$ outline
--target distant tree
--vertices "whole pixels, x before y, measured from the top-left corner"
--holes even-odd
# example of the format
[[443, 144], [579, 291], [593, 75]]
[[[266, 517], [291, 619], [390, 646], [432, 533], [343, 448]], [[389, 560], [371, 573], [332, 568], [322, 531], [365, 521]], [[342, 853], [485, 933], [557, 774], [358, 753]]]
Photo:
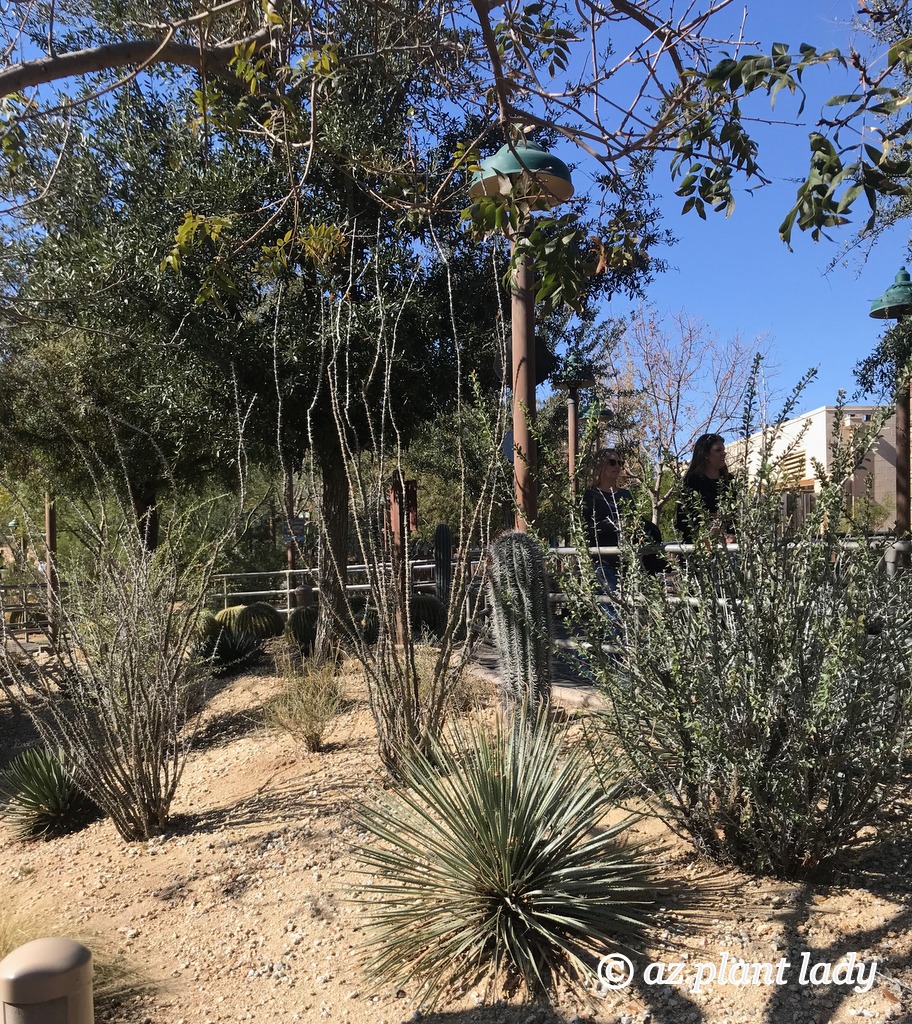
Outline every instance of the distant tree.
[[75, 458], [62, 422], [127, 482], [150, 545], [156, 544], [156, 498], [163, 487], [227, 483], [238, 470], [238, 431], [247, 403], [252, 329], [239, 313], [254, 297], [237, 293], [220, 305], [195, 303], [201, 280], [192, 274], [181, 280], [163, 278], [158, 268], [189, 205], [211, 202], [227, 156], [209, 152], [202, 139], [187, 133], [182, 119], [167, 103], [134, 89], [120, 93], [111, 109], [83, 113], [66, 124], [50, 121], [33, 132], [42, 139], [16, 171], [22, 201], [0, 227], [6, 256], [0, 275], [2, 429], [0, 450], [8, 467], [42, 465], [74, 491], [92, 489], [87, 467]]
[[[747, 345], [737, 336], [724, 342], [703, 323], [682, 312], [665, 319], [644, 308], [629, 322], [616, 351], [615, 369], [616, 395], [614, 406], [619, 414], [618, 444], [628, 451], [628, 470], [649, 497], [653, 519], [658, 523], [667, 504], [673, 499], [693, 451], [695, 440], [705, 432], [724, 434], [740, 422], [746, 387], [752, 375], [753, 358], [761, 344]], [[606, 383], [611, 397], [612, 381]]]

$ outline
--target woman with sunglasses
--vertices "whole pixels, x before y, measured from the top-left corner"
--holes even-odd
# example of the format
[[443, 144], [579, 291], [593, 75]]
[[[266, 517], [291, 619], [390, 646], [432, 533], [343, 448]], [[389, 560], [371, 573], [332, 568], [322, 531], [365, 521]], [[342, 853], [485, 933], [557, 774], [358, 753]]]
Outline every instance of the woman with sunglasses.
[[[597, 456], [594, 484], [584, 491], [582, 515], [588, 547], [617, 547], [619, 543], [622, 518], [633, 506], [633, 497], [630, 491], [618, 485], [624, 468], [624, 459], [617, 449], [602, 449]], [[605, 593], [617, 590], [620, 561], [619, 555], [607, 555], [593, 556], [597, 576]]]

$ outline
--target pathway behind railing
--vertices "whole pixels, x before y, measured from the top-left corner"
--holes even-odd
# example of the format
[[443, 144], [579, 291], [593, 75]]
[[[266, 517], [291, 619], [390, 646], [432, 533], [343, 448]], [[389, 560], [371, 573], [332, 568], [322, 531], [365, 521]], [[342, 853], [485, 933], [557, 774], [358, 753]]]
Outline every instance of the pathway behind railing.
[[[211, 606], [224, 608], [232, 604], [261, 600], [271, 603], [287, 614], [298, 605], [301, 588], [309, 589], [314, 596], [320, 594], [316, 569], [299, 569], [216, 575], [214, 579], [215, 588], [208, 599]], [[24, 639], [27, 644], [33, 636], [40, 642], [47, 632], [46, 583], [0, 584], [5, 633]], [[869, 543], [883, 546], [882, 566], [887, 576], [894, 576], [904, 560], [909, 564], [912, 541], [895, 541], [888, 538], [872, 538]], [[434, 561], [417, 560], [410, 563], [410, 593], [434, 591]], [[351, 595], [370, 591], [366, 564], [352, 564], [347, 567], [346, 589]], [[550, 549], [550, 557], [559, 564], [566, 560], [578, 563], [577, 548], [557, 546]], [[659, 546], [665, 555], [686, 555], [694, 550], [694, 546], [667, 541]], [[483, 552], [475, 551], [470, 554], [468, 569], [470, 585], [476, 585]], [[590, 556], [624, 555], [618, 547], [588, 549]], [[551, 603], [560, 606], [565, 602], [565, 595], [560, 592], [550, 594]], [[843, 541], [845, 548], [856, 548], [860, 541]], [[724, 545], [725, 550], [736, 554], [738, 545]], [[385, 570], [393, 572], [388, 564]]]

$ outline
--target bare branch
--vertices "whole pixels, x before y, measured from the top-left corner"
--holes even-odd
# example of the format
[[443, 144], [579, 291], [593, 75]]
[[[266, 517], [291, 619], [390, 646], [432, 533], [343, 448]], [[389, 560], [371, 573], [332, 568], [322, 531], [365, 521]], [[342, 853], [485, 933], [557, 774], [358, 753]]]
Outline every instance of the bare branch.
[[188, 67], [220, 78], [229, 75], [229, 64], [237, 47], [253, 44], [258, 50], [271, 44], [271, 27], [264, 27], [257, 32], [241, 39], [204, 48], [197, 45], [157, 39], [130, 40], [18, 63], [0, 72], [0, 97], [12, 95], [31, 88], [59, 80], [132, 65], [147, 65], [153, 63], [165, 63]]

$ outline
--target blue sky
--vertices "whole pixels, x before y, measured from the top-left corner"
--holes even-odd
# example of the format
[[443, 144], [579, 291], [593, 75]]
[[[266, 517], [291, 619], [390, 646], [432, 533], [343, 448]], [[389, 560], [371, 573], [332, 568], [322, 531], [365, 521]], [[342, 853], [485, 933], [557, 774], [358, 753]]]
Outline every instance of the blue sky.
[[[671, 267], [649, 287], [649, 300], [661, 314], [683, 310], [705, 322], [710, 330], [726, 339], [737, 332], [746, 341], [765, 336], [777, 374], [772, 383], [785, 393], [810, 366], [819, 366], [819, 377], [805, 392], [799, 412], [834, 402], [839, 388], [854, 392], [853, 365], [872, 350], [886, 323], [869, 318], [870, 303], [892, 283], [898, 269], [905, 263], [909, 231], [896, 230], [881, 239], [865, 264], [858, 253], [846, 255], [833, 270], [826, 270], [852, 236], [851, 225], [831, 231], [833, 241], [813, 242], [809, 234], [794, 232], [791, 253], [778, 237], [777, 229], [793, 200], [796, 179], [807, 170], [807, 133], [815, 126], [825, 99], [856, 87], [850, 75], [838, 69], [817, 68], [805, 74], [809, 98], [799, 127], [780, 125], [761, 132], [761, 165], [774, 184], [751, 195], [740, 193], [732, 217], [709, 214], [705, 223], [692, 213], [680, 216], [682, 200], [674, 196], [666, 173], [657, 176], [665, 225], [680, 241], [663, 253]], [[846, 52], [853, 37], [849, 22], [858, 4], [850, 0], [752, 0], [745, 35], [768, 50], [772, 41], [787, 42], [795, 51], [801, 42], [813, 43], [820, 50], [837, 47]], [[772, 117], [793, 121], [798, 109], [791, 97], [781, 93]], [[619, 317], [629, 310], [629, 302], [617, 297], [609, 303], [605, 313]], [[750, 111], [769, 113], [768, 101], [759, 99]], [[735, 4], [726, 14], [740, 21], [742, 7]], [[864, 223], [863, 200], [852, 223]]]

